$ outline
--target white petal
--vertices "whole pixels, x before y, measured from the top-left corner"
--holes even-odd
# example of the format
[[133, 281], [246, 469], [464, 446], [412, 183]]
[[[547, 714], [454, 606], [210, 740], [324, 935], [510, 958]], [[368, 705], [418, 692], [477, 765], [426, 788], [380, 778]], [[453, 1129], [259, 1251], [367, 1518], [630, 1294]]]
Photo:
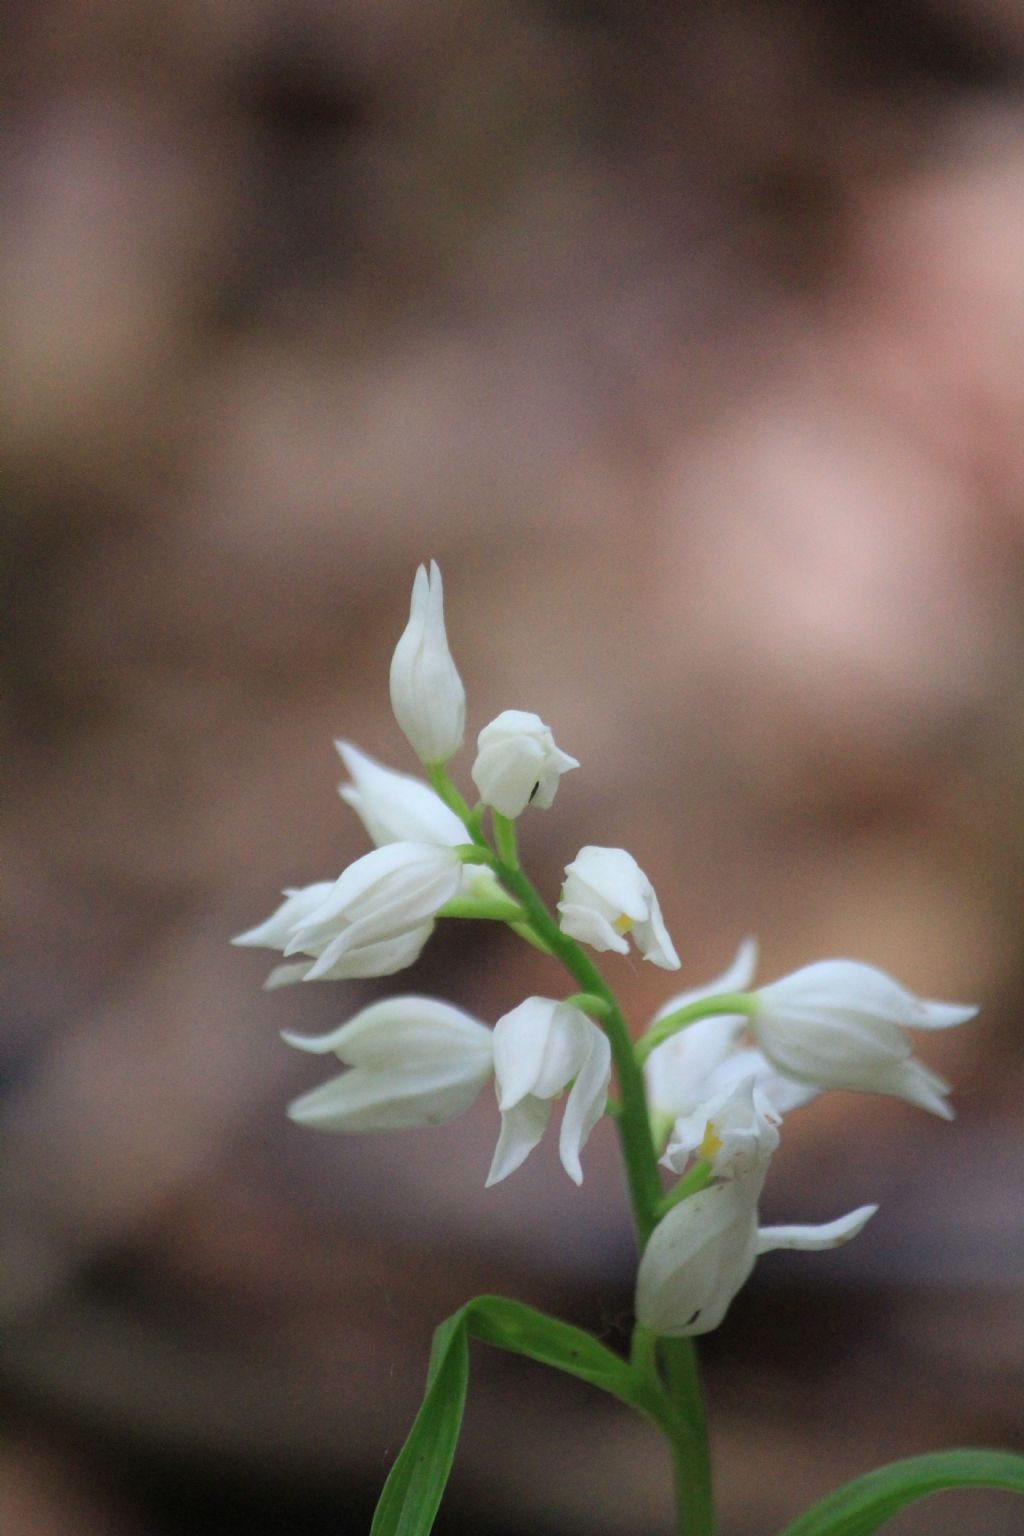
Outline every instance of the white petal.
[[518, 1168], [542, 1138], [551, 1110], [551, 1102], [528, 1096], [503, 1113], [500, 1134], [485, 1186], [490, 1187], [503, 1179]]
[[648, 915], [648, 898], [650, 883], [630, 854], [621, 849], [587, 845], [579, 851], [574, 861], [566, 867], [567, 885], [578, 883], [581, 888], [580, 898], [570, 893], [568, 900], [586, 899], [591, 903], [602, 905], [613, 918], [621, 913], [635, 922], [644, 921]]
[[452, 1005], [436, 999], [417, 996], [401, 996], [381, 1000], [363, 1009], [351, 1021], [324, 1035], [313, 1038], [285, 1032], [284, 1038], [297, 1048], [316, 1054], [334, 1053], [351, 1067], [362, 1067], [380, 1071], [428, 1069], [457, 1060], [489, 1073], [492, 1062], [492, 1032], [471, 1016]]
[[504, 1113], [528, 1095], [548, 1099], [560, 1094], [582, 1067], [589, 1045], [588, 1030], [595, 1028], [579, 1010], [567, 1004], [540, 997], [531, 997], [498, 1020], [494, 1030], [494, 1060], [499, 1107]]
[[635, 934], [638, 945], [646, 959], [662, 968], [671, 970], [679, 969], [681, 963], [663, 920], [659, 903], [652, 887], [650, 894], [650, 916], [647, 922], [636, 925]]
[[306, 979], [313, 964], [313, 960], [304, 960], [299, 962], [280, 964], [272, 969], [263, 984], [263, 991], [273, 991], [285, 986], [300, 982]]
[[567, 1098], [560, 1131], [559, 1150], [563, 1167], [577, 1185], [581, 1184], [583, 1176], [580, 1161], [580, 1154], [592, 1130], [606, 1109], [611, 1067], [610, 1045], [606, 1036], [596, 1025], [591, 1024], [587, 1054]]
[[704, 1333], [720, 1324], [733, 1297], [748, 1278], [756, 1258], [756, 1205], [763, 1179], [752, 1178], [713, 1185], [674, 1206], [655, 1229], [642, 1257], [637, 1277], [636, 1314], [638, 1322], [662, 1335], [677, 1337]]
[[404, 841], [456, 846], [468, 841], [468, 834], [461, 820], [424, 781], [386, 767], [348, 742], [338, 740], [335, 745], [354, 783], [339, 786], [339, 794], [356, 812], [376, 846]]
[[431, 1072], [381, 1072], [359, 1068], [345, 1073], [294, 1101], [287, 1110], [291, 1119], [303, 1125], [327, 1131], [349, 1133], [405, 1129], [443, 1123], [467, 1109], [477, 1096], [488, 1075], [468, 1072], [460, 1065], [454, 1065]]
[[385, 939], [359, 945], [346, 942], [353, 930], [349, 929], [323, 951], [307, 972], [304, 979], [308, 981], [371, 978], [391, 975], [415, 963], [432, 933], [434, 924], [429, 922], [408, 931]]
[[759, 1228], [757, 1238], [757, 1254], [783, 1249], [810, 1251], [821, 1251], [840, 1246], [858, 1234], [879, 1208], [873, 1204], [859, 1208], [830, 1223], [819, 1225], [794, 1225]]
[[558, 903], [559, 925], [563, 933], [601, 952], [612, 951], [625, 955], [630, 951], [627, 940], [614, 929], [608, 919], [594, 907], [568, 902], [564, 899]]
[[285, 890], [285, 900], [268, 919], [251, 929], [235, 937], [230, 941], [237, 946], [269, 947], [283, 950], [296, 927], [321, 905], [334, 887], [334, 882], [323, 881], [298, 889]]

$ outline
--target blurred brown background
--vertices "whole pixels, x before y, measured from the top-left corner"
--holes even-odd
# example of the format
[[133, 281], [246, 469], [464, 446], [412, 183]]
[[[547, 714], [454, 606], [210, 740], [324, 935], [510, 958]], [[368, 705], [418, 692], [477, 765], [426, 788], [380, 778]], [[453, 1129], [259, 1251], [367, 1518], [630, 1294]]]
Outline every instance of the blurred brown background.
[[[724, 1536], [763, 1536], [835, 1482], [885, 1458], [960, 1441], [1021, 1446], [1024, 1435], [1020, 786], [1024, 752], [1024, 19], [1012, 0], [678, 0], [674, 3], [373, 0], [39, 0], [8, 13], [3, 224], [7, 946], [1, 1040], [0, 1527], [6, 1536], [305, 1536], [361, 1531], [418, 1399], [431, 1326], [476, 1290], [505, 1289], [619, 1340], [631, 1301], [631, 1240], [610, 1127], [595, 1133], [577, 1193], [546, 1144], [507, 1185], [483, 1191], [497, 1118], [488, 1094], [465, 1120], [429, 1134], [337, 1140], [292, 1128], [282, 1108], [324, 1070], [280, 1044], [280, 1028], [326, 1029], [373, 995], [373, 984], [260, 993], [265, 958], [228, 949], [227, 938], [269, 912], [282, 885], [333, 876], [367, 845], [336, 793], [335, 734], [411, 768], [387, 704], [387, 668], [417, 561], [434, 555], [445, 570], [451, 643], [468, 688], [472, 733], [505, 706], [537, 709], [584, 766], [524, 831], [536, 876], [553, 896], [564, 864], [588, 840], [628, 847], [655, 880], [690, 986], [720, 970], [745, 932], [761, 936], [764, 978], [828, 954], [870, 959], [928, 995], [981, 1001], [979, 1023], [924, 1043], [923, 1055], [957, 1084], [952, 1128], [892, 1102], [835, 1094], [792, 1121], [768, 1187], [767, 1218], [812, 1221], [878, 1199], [879, 1218], [841, 1255], [768, 1258], [706, 1349]], [[645, 1536], [671, 1528], [668, 1468], [652, 1433], [596, 1394], [480, 1348], [443, 1530]], [[394, 988], [438, 991], [489, 1018], [555, 980], [542, 957], [452, 923]], [[892, 1522], [893, 1533], [1021, 1532], [1021, 1509], [1004, 1496], [956, 1495]], [[639, 1026], [676, 982], [613, 958], [614, 976]]]

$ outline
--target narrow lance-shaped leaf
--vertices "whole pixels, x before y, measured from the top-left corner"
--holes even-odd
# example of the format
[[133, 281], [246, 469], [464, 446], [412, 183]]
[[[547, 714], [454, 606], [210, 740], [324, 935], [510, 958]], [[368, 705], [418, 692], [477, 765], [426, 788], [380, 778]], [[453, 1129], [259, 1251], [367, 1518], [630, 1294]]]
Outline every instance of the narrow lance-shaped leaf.
[[957, 1488], [974, 1487], [1001, 1489], [1024, 1494], [1024, 1456], [1013, 1453], [979, 1449], [960, 1449], [903, 1459], [868, 1473], [833, 1491], [785, 1528], [779, 1536], [869, 1536], [892, 1516], [911, 1503], [932, 1494]]
[[431, 1530], [449, 1475], [461, 1425], [468, 1379], [468, 1343], [464, 1313], [458, 1312], [435, 1331], [426, 1393], [409, 1435], [388, 1476], [377, 1507], [370, 1536], [424, 1536]]
[[434, 1335], [425, 1396], [409, 1435], [387, 1478], [373, 1522], [371, 1536], [429, 1536], [450, 1471], [462, 1418], [468, 1375], [468, 1340], [470, 1336], [569, 1373], [648, 1413], [648, 1405], [639, 1403], [635, 1380], [629, 1364], [585, 1331], [548, 1316], [523, 1303], [496, 1296], [478, 1296], [439, 1326]]

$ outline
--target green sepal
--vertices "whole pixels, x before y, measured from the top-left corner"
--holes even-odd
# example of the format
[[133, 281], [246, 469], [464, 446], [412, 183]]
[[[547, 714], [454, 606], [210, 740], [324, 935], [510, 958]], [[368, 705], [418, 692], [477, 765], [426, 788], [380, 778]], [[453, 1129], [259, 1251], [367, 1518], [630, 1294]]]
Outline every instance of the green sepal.
[[1024, 1456], [1015, 1453], [980, 1449], [959, 1449], [913, 1457], [876, 1469], [839, 1487], [786, 1527], [779, 1536], [868, 1536], [904, 1507], [931, 1494], [962, 1487], [984, 1487], [1024, 1493]]
[[594, 1385], [651, 1416], [651, 1407], [642, 1398], [631, 1366], [586, 1331], [560, 1321], [518, 1301], [496, 1296], [481, 1296], [473, 1299], [439, 1326], [434, 1334], [425, 1395], [411, 1430], [386, 1480], [371, 1527], [371, 1536], [429, 1536], [449, 1476], [462, 1419], [468, 1379], [468, 1341], [470, 1337], [554, 1367]]

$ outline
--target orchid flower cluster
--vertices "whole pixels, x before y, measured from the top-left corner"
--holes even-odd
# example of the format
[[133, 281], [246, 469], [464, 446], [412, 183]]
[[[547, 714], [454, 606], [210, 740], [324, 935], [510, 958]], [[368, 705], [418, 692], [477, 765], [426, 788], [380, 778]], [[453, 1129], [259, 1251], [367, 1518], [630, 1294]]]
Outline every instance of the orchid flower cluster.
[[470, 773], [478, 798], [471, 807], [453, 783], [446, 766], [463, 745], [467, 699], [446, 638], [441, 573], [434, 563], [416, 571], [409, 620], [391, 659], [390, 692], [395, 718], [425, 769], [421, 779], [384, 766], [347, 741], [336, 744], [349, 777], [339, 791], [375, 845], [334, 879], [287, 891], [275, 913], [234, 942], [282, 952], [265, 985], [389, 976], [415, 963], [439, 920], [472, 918], [501, 922], [563, 966], [576, 985], [570, 994], [528, 997], [490, 1026], [446, 1001], [410, 994], [375, 1002], [321, 1038], [285, 1034], [292, 1047], [337, 1057], [347, 1069], [294, 1101], [288, 1113], [301, 1125], [341, 1134], [439, 1125], [464, 1112], [491, 1083], [501, 1121], [486, 1183], [492, 1186], [517, 1170], [544, 1136], [556, 1101], [563, 1100], [558, 1142], [561, 1167], [580, 1185], [586, 1141], [602, 1116], [612, 1116], [619, 1133], [640, 1254], [635, 1297], [636, 1323], [628, 1362], [582, 1331], [501, 1297], [476, 1298], [438, 1330], [425, 1402], [382, 1495], [373, 1532], [429, 1532], [453, 1456], [465, 1386], [465, 1348], [470, 1334], [580, 1375], [644, 1412], [671, 1442], [681, 1531], [708, 1536], [714, 1529], [706, 1435], [691, 1337], [717, 1327], [761, 1254], [774, 1249], [825, 1250], [854, 1238], [877, 1208], [869, 1203], [824, 1225], [760, 1226], [757, 1205], [786, 1117], [826, 1090], [843, 1089], [892, 1095], [949, 1120], [948, 1084], [912, 1055], [905, 1029], [941, 1030], [972, 1018], [974, 1007], [920, 999], [875, 967], [849, 960], [821, 960], [765, 986], [755, 986], [756, 946], [749, 938], [717, 981], [670, 997], [636, 1041], [592, 953], [627, 955], [631, 944], [654, 966], [674, 973], [681, 965], [652, 883], [633, 857], [621, 848], [586, 845], [568, 864], [555, 911], [548, 907], [520, 866], [516, 836], [517, 818], [552, 807], [563, 775], [579, 767], [536, 713], [508, 708], [480, 731]]

